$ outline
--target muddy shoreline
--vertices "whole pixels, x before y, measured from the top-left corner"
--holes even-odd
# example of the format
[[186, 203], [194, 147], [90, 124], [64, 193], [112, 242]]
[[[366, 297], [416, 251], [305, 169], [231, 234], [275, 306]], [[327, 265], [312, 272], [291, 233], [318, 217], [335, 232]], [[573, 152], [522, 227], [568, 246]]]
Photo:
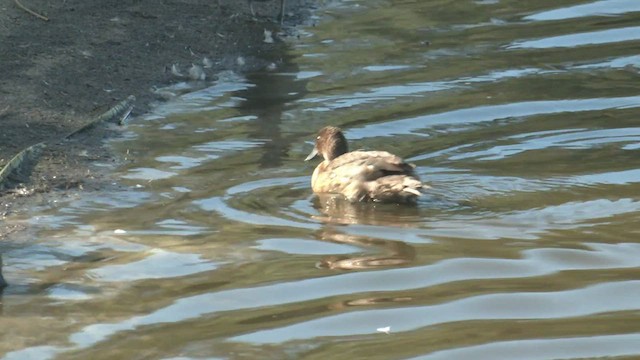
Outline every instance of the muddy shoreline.
[[[63, 140], [64, 136], [87, 123], [130, 95], [135, 95], [134, 117], [145, 113], [153, 103], [165, 100], [154, 88], [184, 81], [171, 70], [174, 63], [185, 76], [193, 63], [202, 66], [208, 82], [215, 80], [215, 74], [225, 70], [247, 72], [277, 66], [286, 52], [286, 44], [279, 39], [294, 34], [295, 26], [307, 19], [313, 2], [306, 0], [287, 0], [285, 21], [282, 27], [275, 20], [279, 10], [279, 1], [254, 2], [257, 18], [253, 18], [245, 1], [217, 0], [156, 1], [146, 0], [121, 1], [117, 0], [70, 0], [55, 2], [31, 0], [22, 4], [48, 18], [48, 22], [33, 15], [9, 1], [0, 6], [0, 107], [0, 168], [24, 148], [44, 141], [47, 145], [27, 181], [19, 178], [11, 187], [0, 190], [0, 220], [4, 220], [30, 207], [46, 204], [68, 194], [114, 186], [106, 171], [92, 164], [116, 163], [123, 161], [110, 153], [103, 140], [117, 132], [115, 128], [101, 127], [71, 140]], [[1, 221], [0, 238], [20, 229]], [[265, 30], [276, 34], [274, 42], [265, 41]]]

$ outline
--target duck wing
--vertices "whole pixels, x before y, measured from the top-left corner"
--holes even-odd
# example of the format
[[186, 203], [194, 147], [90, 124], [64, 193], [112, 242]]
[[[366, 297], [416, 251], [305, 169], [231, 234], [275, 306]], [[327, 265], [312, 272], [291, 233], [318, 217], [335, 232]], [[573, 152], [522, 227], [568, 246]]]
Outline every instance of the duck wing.
[[430, 188], [428, 185], [423, 184], [420, 180], [415, 177], [406, 175], [390, 175], [379, 178], [374, 181], [367, 182], [365, 186], [367, 190], [368, 197], [374, 201], [383, 202], [408, 203], [414, 203], [423, 191]]
[[330, 171], [337, 174], [341, 177], [349, 177], [353, 179], [360, 179], [366, 181], [371, 181], [383, 177], [393, 175], [407, 175], [416, 177], [414, 170], [415, 166], [406, 162], [400, 157], [385, 151], [354, 151], [342, 155], [332, 161], [326, 170]]

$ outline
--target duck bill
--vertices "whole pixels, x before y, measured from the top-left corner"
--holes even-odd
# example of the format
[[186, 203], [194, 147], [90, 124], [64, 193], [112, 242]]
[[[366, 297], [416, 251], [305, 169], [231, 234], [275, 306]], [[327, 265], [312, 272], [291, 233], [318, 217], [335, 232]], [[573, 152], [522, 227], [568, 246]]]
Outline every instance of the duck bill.
[[311, 153], [306, 157], [304, 161], [308, 161], [314, 158], [318, 155], [318, 152], [317, 147], [314, 147]]

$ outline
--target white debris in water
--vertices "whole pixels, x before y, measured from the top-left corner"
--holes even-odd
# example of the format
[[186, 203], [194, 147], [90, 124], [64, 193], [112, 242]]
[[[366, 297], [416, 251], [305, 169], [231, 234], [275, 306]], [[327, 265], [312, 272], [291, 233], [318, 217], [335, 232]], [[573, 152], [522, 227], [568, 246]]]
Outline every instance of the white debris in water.
[[180, 77], [184, 77], [184, 76], [180, 71], [177, 65], [178, 64], [173, 64], [171, 68], [171, 73], [175, 76]]
[[152, 88], [151, 91], [158, 96], [166, 100], [169, 100], [174, 98], [178, 96], [179, 95], [172, 91], [168, 88], [162, 88], [158, 89], [156, 88]]
[[273, 32], [266, 29], [264, 29], [264, 42], [267, 43], [274, 43]]
[[236, 60], [237, 65], [242, 66], [244, 66], [246, 63], [245, 59], [243, 58], [245, 57], [239, 56]]
[[376, 331], [381, 332], [387, 334], [389, 334], [391, 329], [391, 327], [389, 326], [386, 327], [378, 328], [377, 327]]
[[203, 68], [201, 66], [194, 64], [192, 64], [192, 66], [189, 70], [189, 78], [195, 81], [199, 81], [197, 80], [203, 81], [206, 79], [206, 75]]
[[271, 62], [271, 63], [267, 65], [266, 69], [269, 71], [273, 71], [276, 70], [277, 66], [275, 63]]
[[213, 67], [213, 61], [207, 57], [204, 57], [202, 61], [204, 68], [209, 68]]
[[127, 233], [126, 230], [120, 229], [116, 229], [115, 231], [114, 229], [114, 234], [125, 234]]

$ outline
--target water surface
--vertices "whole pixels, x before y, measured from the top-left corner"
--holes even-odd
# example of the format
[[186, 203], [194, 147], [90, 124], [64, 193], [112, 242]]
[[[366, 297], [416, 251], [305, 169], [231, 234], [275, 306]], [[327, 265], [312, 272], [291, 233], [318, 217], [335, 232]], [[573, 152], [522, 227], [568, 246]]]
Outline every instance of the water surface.
[[[640, 223], [640, 128], [638, 121], [640, 102], [640, 2], [634, 0], [509, 2], [505, 1], [395, 1], [329, 1], [317, 25], [301, 30], [300, 39], [291, 39], [290, 52], [276, 70], [243, 75], [223, 73], [218, 80], [159, 106], [131, 123], [125, 136], [112, 142], [115, 150], [127, 158], [127, 164], [116, 171], [121, 184], [117, 191], [78, 196], [63, 205], [38, 210], [25, 221], [32, 228], [26, 241], [4, 244], [5, 275], [11, 284], [2, 298], [0, 354], [6, 359], [44, 358], [317, 359], [564, 359], [640, 356]], [[352, 205], [314, 197], [309, 182], [315, 163], [304, 163], [316, 130], [329, 124], [343, 127], [354, 148], [389, 150], [411, 160], [433, 189], [416, 207]]]

